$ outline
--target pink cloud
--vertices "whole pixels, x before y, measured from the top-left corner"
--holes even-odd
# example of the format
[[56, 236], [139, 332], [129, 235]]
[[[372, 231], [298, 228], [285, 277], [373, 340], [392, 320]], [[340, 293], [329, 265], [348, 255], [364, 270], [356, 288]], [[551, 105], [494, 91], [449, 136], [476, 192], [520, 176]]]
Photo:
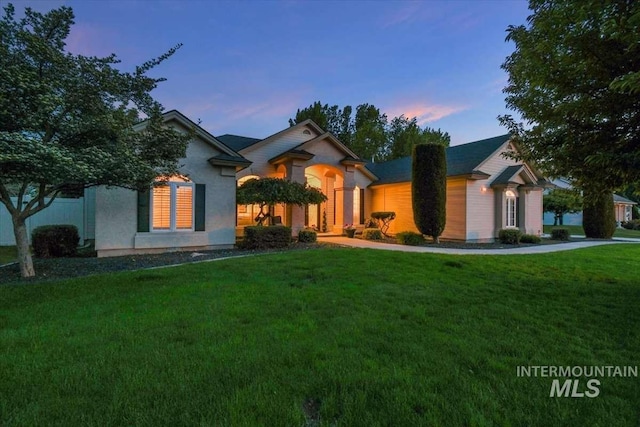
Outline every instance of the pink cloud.
[[436, 121], [453, 114], [466, 110], [469, 107], [465, 106], [434, 105], [419, 103], [412, 103], [414, 104], [409, 104], [392, 107], [387, 109], [387, 115], [389, 119], [402, 115], [410, 119], [416, 117], [419, 125], [423, 126], [428, 123]]

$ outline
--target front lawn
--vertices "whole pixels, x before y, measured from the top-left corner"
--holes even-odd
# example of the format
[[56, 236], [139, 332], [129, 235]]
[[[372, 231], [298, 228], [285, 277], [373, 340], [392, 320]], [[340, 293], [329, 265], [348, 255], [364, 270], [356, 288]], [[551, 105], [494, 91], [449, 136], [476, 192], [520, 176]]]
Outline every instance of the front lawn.
[[7, 263], [15, 262], [17, 259], [17, 253], [16, 246], [0, 246], [0, 265], [9, 264]]
[[[582, 225], [567, 225], [559, 226], [547, 225], [543, 225], [544, 233], [550, 234], [552, 229], [557, 228], [564, 228], [568, 229], [571, 235], [584, 236], [584, 231]], [[622, 228], [616, 228], [616, 230], [613, 237], [630, 238], [640, 238], [640, 230], [629, 230]]]
[[[320, 425], [361, 426], [386, 425], [595, 425], [636, 426], [639, 419], [640, 385], [637, 378], [601, 378], [598, 398], [549, 398], [552, 379], [517, 377], [517, 366], [545, 365], [562, 366], [638, 365], [640, 350], [640, 283], [636, 277], [640, 245], [623, 244], [542, 255], [502, 256], [456, 256], [349, 249], [323, 249], [264, 255], [163, 269], [102, 275], [50, 283], [0, 286], [0, 425], [251, 425], [288, 426]], [[584, 391], [586, 378], [580, 378], [580, 390]]]

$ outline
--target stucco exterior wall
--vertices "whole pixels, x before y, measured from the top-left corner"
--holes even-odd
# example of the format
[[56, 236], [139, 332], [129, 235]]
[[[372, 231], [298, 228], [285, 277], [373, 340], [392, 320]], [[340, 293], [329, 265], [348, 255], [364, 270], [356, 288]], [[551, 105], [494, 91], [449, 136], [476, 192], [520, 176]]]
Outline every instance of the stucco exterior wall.
[[190, 250], [221, 247], [231, 247], [235, 242], [235, 214], [236, 210], [235, 197], [236, 182], [235, 169], [231, 167], [213, 167], [206, 160], [220, 153], [216, 149], [204, 141], [197, 139], [189, 144], [185, 158], [179, 160], [180, 172], [197, 184], [205, 184], [205, 231], [155, 232], [137, 232], [137, 192], [125, 189], [100, 187], [96, 189], [96, 209], [95, 222], [96, 250], [99, 256], [114, 256], [132, 253], [141, 253], [164, 252], [170, 250]]
[[533, 190], [528, 192], [525, 196], [526, 197], [527, 213], [524, 226], [524, 233], [529, 234], [540, 235], [543, 231], [543, 191], [539, 190]]

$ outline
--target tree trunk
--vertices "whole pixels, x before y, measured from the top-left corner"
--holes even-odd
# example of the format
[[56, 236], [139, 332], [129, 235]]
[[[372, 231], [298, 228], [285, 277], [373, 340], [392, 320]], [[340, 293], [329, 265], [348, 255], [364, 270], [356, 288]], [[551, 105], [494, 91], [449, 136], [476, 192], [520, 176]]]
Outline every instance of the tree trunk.
[[563, 224], [563, 214], [560, 214], [559, 219], [559, 225], [562, 226]]
[[14, 234], [16, 242], [19, 265], [22, 277], [31, 277], [35, 276], [35, 272], [32, 258], [30, 253], [27, 229], [24, 219], [13, 217], [12, 220], [13, 222]]
[[556, 214], [554, 214], [554, 222], [553, 226], [557, 226], [558, 224], [558, 215]]

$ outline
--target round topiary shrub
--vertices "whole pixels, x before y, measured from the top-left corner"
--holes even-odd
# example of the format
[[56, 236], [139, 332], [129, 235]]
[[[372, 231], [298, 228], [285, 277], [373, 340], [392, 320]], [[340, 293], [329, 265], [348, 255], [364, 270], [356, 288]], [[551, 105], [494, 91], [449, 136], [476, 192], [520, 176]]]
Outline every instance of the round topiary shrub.
[[299, 231], [298, 238], [298, 242], [301, 243], [315, 243], [317, 240], [317, 232], [313, 230], [309, 229], [304, 229]]
[[498, 236], [500, 243], [507, 244], [519, 244], [522, 234], [520, 230], [515, 228], [513, 229], [501, 229]]
[[399, 244], [406, 245], [417, 246], [422, 245], [425, 241], [424, 237], [422, 234], [410, 231], [404, 231], [396, 234], [396, 239]]
[[35, 228], [32, 232], [32, 246], [34, 255], [39, 258], [62, 257], [69, 257], [74, 256], [77, 252], [77, 247], [80, 239], [77, 227], [73, 225], [48, 225]]
[[568, 229], [564, 228], [556, 228], [551, 231], [551, 239], [554, 240], [568, 241], [570, 236], [569, 231]]
[[539, 236], [530, 234], [523, 234], [520, 238], [520, 242], [522, 243], [526, 243], [537, 244], [541, 243], [541, 239]]
[[367, 228], [363, 230], [363, 234], [362, 235], [364, 240], [382, 240], [383, 236], [381, 230], [377, 228]]

